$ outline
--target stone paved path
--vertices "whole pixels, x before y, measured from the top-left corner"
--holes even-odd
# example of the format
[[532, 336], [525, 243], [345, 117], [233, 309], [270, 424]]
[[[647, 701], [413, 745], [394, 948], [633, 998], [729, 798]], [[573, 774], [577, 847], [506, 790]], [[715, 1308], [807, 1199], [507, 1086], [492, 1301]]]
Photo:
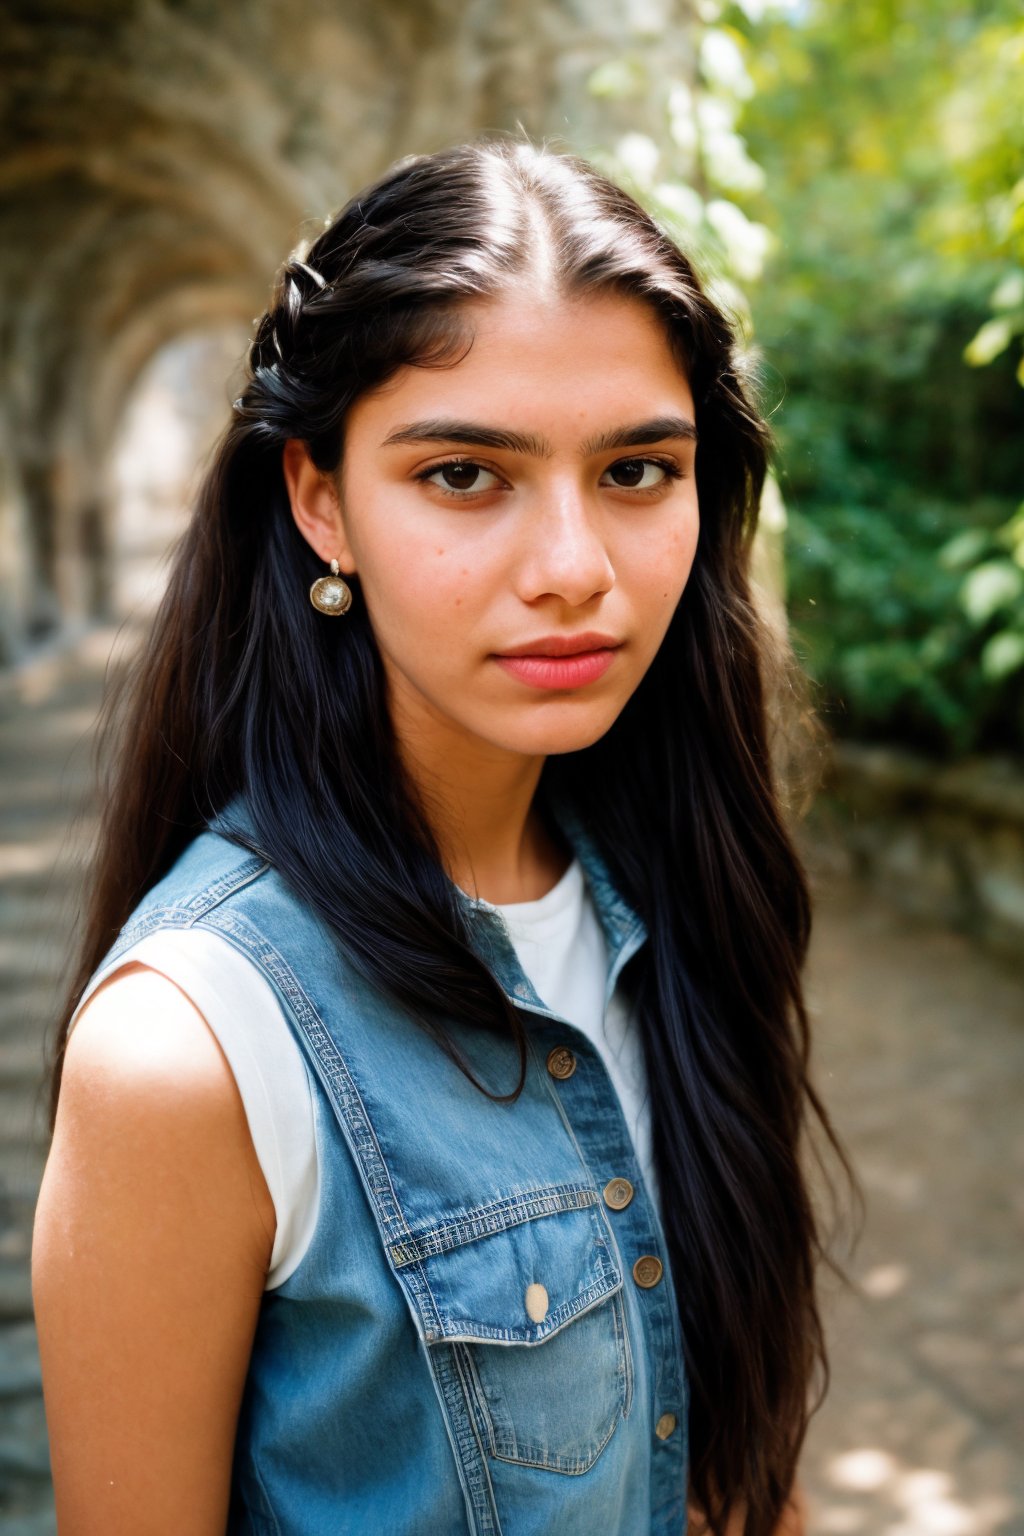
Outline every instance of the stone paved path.
[[[996, 964], [954, 935], [909, 923], [864, 892], [837, 879], [821, 881], [810, 985], [818, 1029], [818, 1080], [854, 1155], [868, 1200], [868, 1224], [849, 1267], [857, 1292], [828, 1287], [827, 1309], [833, 1359], [833, 1386], [809, 1437], [803, 1475], [812, 1499], [810, 1536], [1024, 1536], [1024, 977]], [[0, 1525], [7, 1536], [46, 1536], [54, 1531], [43, 1412], [31, 1319], [29, 1269], [31, 1215], [43, 1161], [45, 1116], [38, 1092], [43, 1037], [57, 997], [55, 974], [70, 925], [75, 887], [68, 811], [87, 793], [89, 745], [109, 636], [89, 640], [75, 665], [36, 665], [19, 690], [0, 691], [0, 976]]]
[[868, 1203], [868, 1222], [849, 1270], [860, 1294], [830, 1292], [829, 1321], [834, 1363], [834, 1386], [813, 1428], [804, 1471], [815, 1500], [813, 1536], [848, 1532], [863, 1536], [1021, 1536], [1024, 1531], [1024, 976], [978, 953], [960, 936], [895, 917], [881, 901], [848, 884], [819, 882], [818, 918], [809, 995], [818, 1023], [820, 1086], [854, 1157]]

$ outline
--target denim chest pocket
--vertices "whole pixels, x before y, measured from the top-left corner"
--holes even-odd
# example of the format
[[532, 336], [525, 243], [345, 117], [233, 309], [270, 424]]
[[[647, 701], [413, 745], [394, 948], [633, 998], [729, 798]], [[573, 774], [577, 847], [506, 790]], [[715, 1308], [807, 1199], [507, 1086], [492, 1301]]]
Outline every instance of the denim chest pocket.
[[593, 1465], [632, 1405], [633, 1365], [623, 1297], [623, 1278], [595, 1191], [584, 1186], [560, 1186], [518, 1194], [452, 1217], [408, 1242], [391, 1245], [391, 1257], [422, 1319], [427, 1350], [449, 1343], [468, 1412], [483, 1447], [494, 1458], [571, 1475], [584, 1473]]

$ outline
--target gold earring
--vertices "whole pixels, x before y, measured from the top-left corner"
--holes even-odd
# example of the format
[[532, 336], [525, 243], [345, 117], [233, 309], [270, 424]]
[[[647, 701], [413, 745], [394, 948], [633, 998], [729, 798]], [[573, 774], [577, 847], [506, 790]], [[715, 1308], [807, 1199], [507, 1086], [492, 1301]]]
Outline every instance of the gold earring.
[[309, 596], [312, 604], [319, 611], [330, 616], [337, 616], [346, 613], [352, 602], [352, 590], [340, 575], [339, 561], [335, 558], [330, 561], [331, 575], [320, 577], [312, 583]]

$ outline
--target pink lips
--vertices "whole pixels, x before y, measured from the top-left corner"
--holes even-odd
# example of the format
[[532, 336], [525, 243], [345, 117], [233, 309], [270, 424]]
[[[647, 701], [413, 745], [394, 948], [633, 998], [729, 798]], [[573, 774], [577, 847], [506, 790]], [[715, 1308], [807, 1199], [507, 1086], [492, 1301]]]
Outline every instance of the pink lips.
[[536, 688], [552, 690], [576, 688], [596, 680], [606, 672], [615, 658], [617, 647], [602, 647], [569, 655], [557, 656], [541, 654], [498, 655], [494, 658], [503, 669], [520, 681]]

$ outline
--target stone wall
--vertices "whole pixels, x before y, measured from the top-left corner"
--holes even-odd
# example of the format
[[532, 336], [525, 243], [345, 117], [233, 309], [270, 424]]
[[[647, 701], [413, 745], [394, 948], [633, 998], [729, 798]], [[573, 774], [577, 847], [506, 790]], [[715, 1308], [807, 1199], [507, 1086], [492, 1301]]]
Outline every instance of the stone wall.
[[972, 760], [944, 767], [893, 749], [838, 742], [831, 750], [821, 790], [802, 830], [812, 865], [837, 865], [873, 883], [886, 899], [911, 914], [937, 919], [971, 935], [994, 950], [1024, 965], [1024, 767], [1005, 760]]

